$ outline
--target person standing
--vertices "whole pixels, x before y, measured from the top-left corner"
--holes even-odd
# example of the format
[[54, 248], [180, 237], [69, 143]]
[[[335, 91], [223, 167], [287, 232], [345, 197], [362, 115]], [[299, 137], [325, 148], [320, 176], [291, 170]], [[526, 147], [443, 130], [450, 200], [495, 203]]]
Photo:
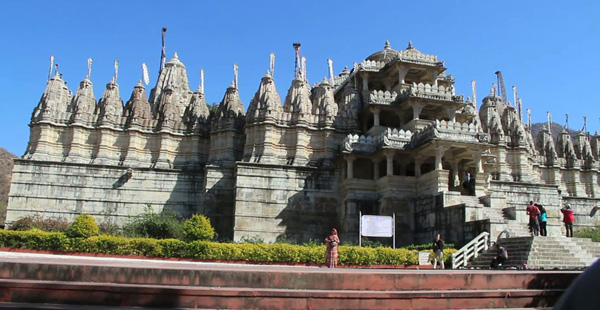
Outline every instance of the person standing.
[[539, 234], [539, 225], [538, 216], [540, 212], [539, 210], [532, 201], [530, 201], [528, 207], [526, 208], [526, 212], [529, 216], [529, 220], [530, 232], [531, 230], [533, 236], [538, 236]]
[[496, 252], [496, 256], [493, 259], [490, 266], [491, 268], [496, 269], [500, 267], [508, 258], [508, 254], [506, 248], [502, 246], [498, 243], [495, 243]]
[[563, 220], [566, 230], [566, 236], [569, 237], [573, 237], [573, 231], [574, 215], [573, 217], [574, 211], [569, 204], [565, 204], [565, 205], [561, 210], [561, 211], [563, 215]]
[[535, 206], [539, 209], [538, 222], [539, 220], [540, 230], [540, 235], [543, 236], [547, 236], [547, 212], [544, 207], [540, 204], [535, 204]]
[[440, 234], [437, 234], [435, 239], [433, 242], [434, 260], [433, 269], [436, 269], [438, 260], [440, 261], [440, 268], [445, 270], [443, 253], [444, 247], [444, 242]]
[[332, 228], [331, 235], [325, 239], [326, 247], [326, 261], [325, 263], [328, 268], [336, 268], [338, 260], [338, 246], [340, 242], [336, 228]]

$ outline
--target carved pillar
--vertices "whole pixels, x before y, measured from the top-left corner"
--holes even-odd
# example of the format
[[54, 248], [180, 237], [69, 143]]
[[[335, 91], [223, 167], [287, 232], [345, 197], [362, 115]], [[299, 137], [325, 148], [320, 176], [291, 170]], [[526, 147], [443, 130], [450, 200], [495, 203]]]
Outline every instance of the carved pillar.
[[417, 158], [415, 158], [415, 175], [416, 177], [421, 176], [421, 159]]
[[379, 126], [380, 126], [380, 111], [381, 111], [379, 107], [372, 107], [371, 110], [373, 114], [374, 120], [374, 127]]
[[422, 110], [425, 105], [422, 103], [414, 103], [412, 104], [413, 112], [413, 118], [414, 120], [418, 120], [419, 118], [419, 116]]
[[456, 111], [455, 107], [447, 107], [446, 109], [449, 121], [454, 122], [455, 122], [455, 111]]
[[408, 68], [404, 67], [400, 67], [398, 72], [399, 80], [400, 83], [403, 84], [405, 83], [405, 81], [404, 79], [406, 75], [408, 72]]
[[363, 73], [363, 78], [362, 83], [363, 83], [362, 87], [362, 91], [363, 97], [364, 102], [369, 102], [369, 93], [368, 80], [369, 82], [368, 73], [366, 72]]
[[373, 162], [374, 176], [374, 180], [378, 180], [380, 178], [379, 173], [379, 161], [376, 159], [374, 159]]
[[459, 165], [458, 166], [459, 162], [458, 160], [454, 160], [451, 162], [452, 174], [452, 183], [454, 187], [459, 186], [460, 184]]
[[473, 157], [475, 162], [475, 171], [476, 173], [483, 172], [481, 157], [481, 154], [479, 153], [473, 153]]
[[394, 155], [394, 151], [392, 150], [388, 151], [386, 151], [385, 154], [387, 162], [386, 163], [386, 175], [389, 176], [393, 175], [393, 171], [394, 165], [393, 167], [394, 161], [393, 162]]
[[345, 157], [347, 164], [347, 171], [346, 175], [347, 179], [353, 179], [353, 163], [356, 158], [354, 155], [348, 155]]
[[442, 170], [442, 158], [446, 148], [442, 148], [440, 147], [435, 149], [435, 170]]
[[438, 86], [438, 79], [437, 81], [438, 73], [435, 71], [431, 71], [430, 75], [432, 80], [432, 84]]

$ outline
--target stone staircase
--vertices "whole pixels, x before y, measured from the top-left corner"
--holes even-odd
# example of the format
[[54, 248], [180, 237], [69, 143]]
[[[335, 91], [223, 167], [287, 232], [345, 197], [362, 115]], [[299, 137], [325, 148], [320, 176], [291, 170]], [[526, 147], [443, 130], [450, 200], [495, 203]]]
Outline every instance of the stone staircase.
[[491, 228], [491, 239], [495, 240], [502, 231], [507, 230], [510, 237], [523, 237], [531, 235], [527, 223], [518, 222], [514, 218], [514, 214], [510, 214], [507, 210], [490, 204], [487, 200], [488, 196], [483, 196], [479, 197], [475, 196], [468, 196], [462, 195], [457, 199], [460, 203], [464, 204], [466, 208], [475, 209], [474, 213], [478, 215], [471, 219], [474, 220], [489, 220]]
[[[287, 309], [291, 310], [322, 309], [411, 309], [429, 310], [450, 309], [540, 309], [552, 306], [581, 271], [527, 270], [423, 270], [338, 268], [334, 269], [297, 266], [265, 266], [112, 258], [92, 258], [0, 252], [0, 309], [92, 309], [87, 307], [114, 307], [144, 307], [176, 309]], [[53, 304], [52, 308], [43, 307]]]
[[[498, 241], [507, 249], [509, 258], [503, 267], [508, 268], [554, 269], [579, 269], [584, 268], [592, 264], [600, 255], [600, 243], [593, 242], [589, 239], [546, 236], [540, 236], [538, 237], [519, 237], [503, 238]], [[487, 252], [483, 253], [469, 264], [469, 267], [478, 268], [489, 268], [490, 262], [496, 254], [495, 248], [490, 248]]]

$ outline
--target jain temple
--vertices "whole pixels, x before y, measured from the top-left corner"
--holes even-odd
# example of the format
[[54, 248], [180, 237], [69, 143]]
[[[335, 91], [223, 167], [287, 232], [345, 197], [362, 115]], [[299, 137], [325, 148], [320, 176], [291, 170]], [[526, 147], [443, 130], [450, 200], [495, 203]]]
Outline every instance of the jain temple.
[[30, 137], [25, 155], [15, 161], [8, 207], [7, 224], [23, 216], [62, 217], [72, 221], [79, 213], [88, 213], [101, 222], [121, 224], [142, 212], [172, 210], [186, 217], [196, 213], [208, 216], [222, 239], [236, 240], [258, 236], [271, 243], [281, 236], [302, 241], [324, 238], [333, 226], [339, 229], [343, 242], [358, 242], [359, 215], [395, 215], [396, 246], [429, 243], [438, 232], [449, 242], [461, 244], [488, 230], [494, 237], [506, 230], [513, 236], [528, 235], [525, 208], [530, 199], [543, 204], [548, 211], [548, 235], [564, 235], [559, 209], [567, 202], [575, 209], [575, 229], [600, 222], [589, 213], [600, 199], [600, 136], [581, 131], [574, 138], [564, 129], [555, 140], [549, 126], [533, 137], [530, 121], [524, 121], [520, 101], [508, 102], [500, 72], [498, 85], [480, 101], [455, 93], [454, 80], [437, 56], [425, 54], [409, 44], [405, 50], [395, 50], [388, 41], [383, 48], [335, 76], [330, 61], [330, 77], [311, 86], [307, 80], [304, 62], [296, 43], [296, 77], [291, 81], [274, 81], [272, 68], [261, 78], [246, 110], [237, 88], [237, 69], [232, 84], [224, 90], [223, 100], [212, 111], [206, 102], [203, 86], [195, 91], [190, 90], [186, 68], [176, 54], [163, 64], [155, 86], [148, 90], [141, 81], [122, 98], [116, 76], [107, 83], [101, 99], [95, 99], [90, 74], [71, 92], [59, 71], [53, 72], [38, 104], [31, 103]]

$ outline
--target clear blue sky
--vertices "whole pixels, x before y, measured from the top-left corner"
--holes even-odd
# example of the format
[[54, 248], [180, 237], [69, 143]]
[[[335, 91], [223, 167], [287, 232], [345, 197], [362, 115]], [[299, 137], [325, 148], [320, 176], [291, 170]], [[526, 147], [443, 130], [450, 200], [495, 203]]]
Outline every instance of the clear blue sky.
[[150, 87], [156, 82], [160, 53], [160, 27], [167, 27], [167, 54], [170, 59], [175, 51], [187, 68], [192, 91], [199, 85], [199, 69], [205, 69], [205, 90], [208, 103], [219, 102], [233, 77], [232, 64], [239, 63], [239, 81], [242, 100], [247, 107], [269, 65], [269, 52], [276, 53], [275, 82], [282, 99], [290, 86], [294, 68], [293, 42], [302, 42], [302, 54], [307, 57], [308, 77], [311, 83], [319, 82], [327, 73], [327, 58], [333, 59], [335, 73], [383, 48], [385, 40], [390, 40], [394, 49], [405, 49], [409, 40], [423, 53], [437, 55], [455, 78], [457, 93], [471, 96], [471, 80], [477, 80], [479, 100], [488, 94], [492, 83], [496, 81], [495, 71], [502, 70], [509, 97], [512, 101], [511, 85], [517, 85], [524, 107], [532, 109], [533, 122], [545, 122], [547, 109], [551, 111], [555, 122], [564, 123], [565, 113], [570, 115], [570, 128], [580, 129], [586, 114], [590, 131], [600, 130], [600, 60], [600, 1], [285, 1], [86, 1], [5, 1], [0, 12], [0, 26], [3, 42], [0, 51], [0, 146], [19, 156], [25, 151], [29, 136], [29, 119], [44, 90], [49, 67], [49, 56], [53, 55], [70, 88], [74, 91], [87, 72], [86, 58], [93, 57], [92, 76], [96, 98], [100, 98], [106, 84], [113, 75], [113, 59], [120, 62], [118, 82], [123, 100], [127, 101], [134, 86], [141, 77], [141, 63], [146, 61], [150, 72]]

